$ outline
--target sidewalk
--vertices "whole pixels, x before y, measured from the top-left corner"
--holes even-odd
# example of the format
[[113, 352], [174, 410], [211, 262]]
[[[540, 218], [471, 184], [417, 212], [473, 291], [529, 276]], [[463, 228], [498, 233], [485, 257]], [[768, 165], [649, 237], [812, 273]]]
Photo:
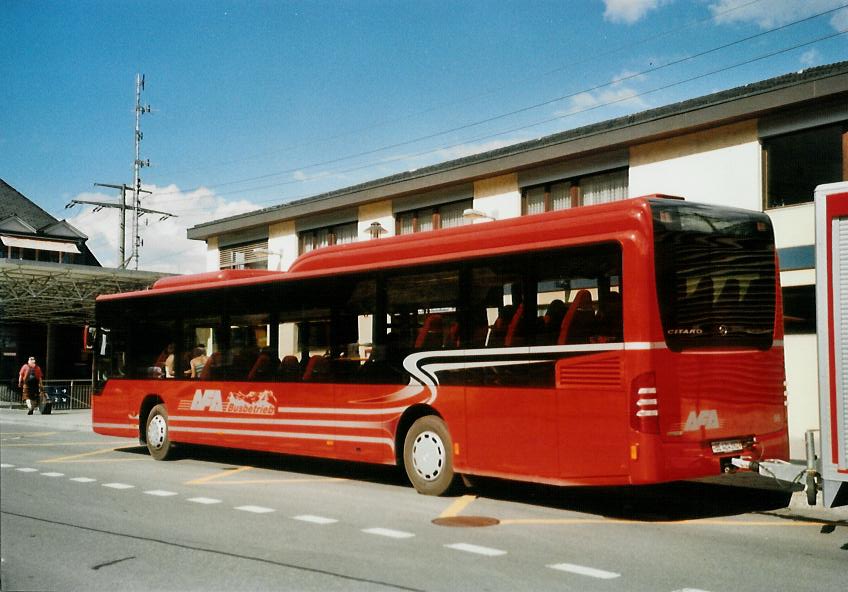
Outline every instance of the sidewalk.
[[[28, 417], [25, 408], [15, 409], [4, 408], [0, 410], [0, 424], [10, 424], [28, 426], [36, 426], [40, 429], [46, 428], [65, 431], [92, 431], [91, 410], [87, 409], [77, 410], [64, 410], [54, 411], [49, 415], [40, 415], [38, 411]], [[787, 508], [766, 513], [789, 519], [832, 522], [839, 522], [843, 526], [848, 526], [848, 506], [830, 509], [824, 508], [820, 505], [812, 506], [807, 505], [805, 492], [801, 491], [793, 494], [791, 501]]]
[[42, 415], [36, 410], [33, 414], [28, 416], [25, 407], [21, 406], [17, 408], [0, 408], [0, 424], [28, 425], [65, 431], [92, 431], [91, 409], [54, 410], [48, 415]]

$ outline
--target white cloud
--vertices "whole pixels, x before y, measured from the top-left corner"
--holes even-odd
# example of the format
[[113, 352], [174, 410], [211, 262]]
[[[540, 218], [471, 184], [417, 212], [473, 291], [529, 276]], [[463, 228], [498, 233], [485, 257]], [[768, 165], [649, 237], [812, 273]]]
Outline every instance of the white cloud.
[[633, 24], [641, 19], [649, 12], [657, 9], [663, 5], [668, 3], [672, 0], [604, 0], [605, 8], [604, 16], [605, 20], [615, 23]]
[[561, 117], [605, 107], [616, 108], [624, 107], [628, 108], [646, 109], [650, 106], [639, 95], [639, 91], [623, 84], [617, 83], [607, 89], [591, 92], [583, 92], [571, 98], [569, 109], [556, 112], [556, 116]]
[[[139, 269], [184, 274], [205, 271], [206, 257], [206, 246], [203, 241], [189, 240], [186, 236], [187, 229], [201, 223], [240, 214], [257, 209], [256, 205], [245, 200], [228, 201], [205, 188], [183, 193], [178, 187], [173, 185], [165, 187], [152, 187], [153, 194], [144, 197], [141, 207], [172, 213], [177, 216], [162, 220], [155, 214], [143, 215], [140, 221], [139, 232], [144, 244], [139, 250]], [[119, 209], [109, 208], [93, 213], [91, 206], [84, 206], [83, 210], [67, 221], [90, 237], [86, 243], [104, 267], [116, 267], [118, 260], [118, 246], [120, 230]], [[116, 203], [115, 195], [95, 193], [82, 193], [74, 199], [101, 201]], [[126, 256], [130, 255], [132, 248], [132, 215], [128, 212], [126, 224]]]
[[817, 49], [813, 48], [801, 54], [800, 61], [804, 66], [809, 67], [816, 65], [822, 61], [822, 57], [820, 52]]
[[[715, 18], [717, 24], [748, 23], [753, 23], [762, 29], [770, 29], [841, 6], [844, 0], [769, 0], [750, 4], [750, 0], [718, 0], [710, 3], [709, 8]], [[833, 13], [828, 21], [835, 30], [844, 30], [848, 25], [848, 8], [844, 8]]]

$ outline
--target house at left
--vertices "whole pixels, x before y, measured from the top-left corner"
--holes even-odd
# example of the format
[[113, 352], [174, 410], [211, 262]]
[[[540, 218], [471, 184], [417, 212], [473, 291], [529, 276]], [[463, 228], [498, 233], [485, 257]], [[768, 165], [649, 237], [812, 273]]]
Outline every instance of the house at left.
[[52, 216], [5, 181], [0, 178], [0, 395], [10, 395], [18, 370], [29, 356], [35, 356], [49, 380], [90, 379], [92, 354], [86, 347], [83, 335], [86, 326], [94, 321], [94, 302], [97, 295], [145, 288], [164, 275], [160, 273], [104, 268], [86, 244], [88, 237], [69, 223]]

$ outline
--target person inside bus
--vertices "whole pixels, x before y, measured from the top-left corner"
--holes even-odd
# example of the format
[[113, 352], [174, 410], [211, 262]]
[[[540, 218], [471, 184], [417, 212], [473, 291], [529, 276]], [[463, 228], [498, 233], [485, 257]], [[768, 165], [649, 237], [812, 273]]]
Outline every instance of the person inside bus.
[[567, 307], [562, 299], [554, 299], [548, 305], [544, 315], [541, 319], [539, 325], [539, 331], [541, 336], [540, 343], [547, 345], [552, 345], [556, 344], [562, 323], [564, 317], [567, 311]]
[[157, 357], [152, 367], [148, 368], [148, 377], [154, 377], [158, 378], [165, 377], [173, 378], [174, 366], [174, 360], [175, 344], [171, 342], [163, 349]]
[[202, 344], [198, 344], [193, 350], [194, 357], [189, 362], [189, 370], [191, 378], [195, 379], [200, 377], [207, 362], [208, 358], [206, 354], [206, 347]]

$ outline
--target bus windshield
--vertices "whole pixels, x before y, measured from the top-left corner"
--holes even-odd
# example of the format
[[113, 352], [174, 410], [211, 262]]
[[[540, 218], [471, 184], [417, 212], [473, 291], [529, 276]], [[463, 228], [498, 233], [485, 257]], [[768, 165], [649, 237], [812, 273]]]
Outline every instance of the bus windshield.
[[775, 318], [775, 258], [772, 227], [769, 218], [764, 214], [731, 209], [718, 209], [692, 204], [652, 201], [655, 249], [656, 284], [663, 329], [667, 345], [674, 351], [702, 347], [750, 347], [765, 349], [772, 346]]

